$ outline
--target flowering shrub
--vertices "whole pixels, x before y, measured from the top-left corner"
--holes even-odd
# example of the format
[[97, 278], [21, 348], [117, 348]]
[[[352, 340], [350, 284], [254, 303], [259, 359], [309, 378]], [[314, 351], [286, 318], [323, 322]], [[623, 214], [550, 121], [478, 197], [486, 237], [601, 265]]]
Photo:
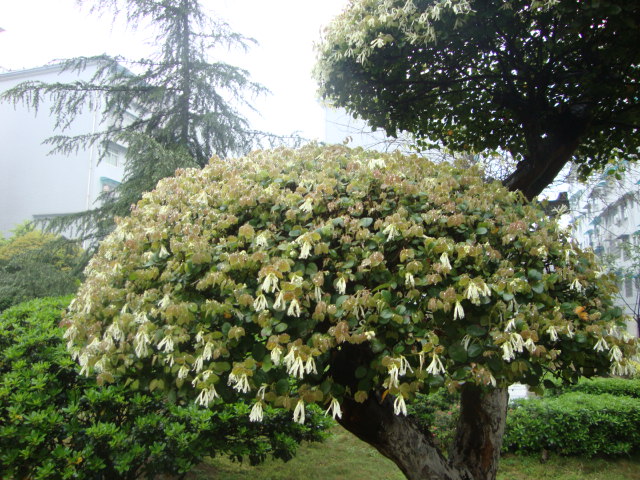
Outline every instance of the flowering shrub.
[[77, 366], [67, 352], [58, 323], [62, 312], [71, 298], [46, 298], [17, 305], [0, 314], [0, 479], [84, 479], [101, 480], [155, 478], [159, 474], [171, 475], [184, 474], [205, 457], [223, 453], [238, 459], [247, 457], [253, 464], [263, 460], [269, 455], [285, 459], [291, 458], [300, 440], [320, 440], [326, 423], [309, 413], [308, 425], [292, 424], [282, 411], [270, 412], [260, 424], [251, 423], [248, 417], [250, 406], [242, 403], [223, 405], [215, 409], [202, 409], [191, 403], [185, 406], [166, 402], [159, 393], [140, 392], [122, 384], [98, 387], [93, 379], [78, 375]]
[[[496, 183], [484, 184], [478, 171], [433, 164], [416, 157], [311, 145], [302, 149], [257, 152], [231, 163], [215, 159], [203, 170], [181, 170], [145, 196], [102, 245], [86, 271], [87, 277], [63, 322], [68, 346], [85, 373], [95, 373], [100, 384], [123, 376], [140, 388], [163, 389], [206, 406], [240, 397], [254, 401], [250, 419], [259, 421], [267, 404], [291, 410], [296, 421], [303, 422], [307, 403], [320, 403], [334, 418], [341, 415], [341, 400], [347, 396], [361, 402], [375, 392], [393, 396], [396, 414], [406, 414], [406, 401], [419, 392], [445, 387], [455, 391], [464, 381], [490, 388], [521, 382], [536, 386], [547, 369], [566, 379], [609, 372], [624, 373], [630, 369], [627, 358], [636, 351], [636, 342], [615, 330], [622, 312], [612, 304], [613, 281], [597, 267], [593, 254], [579, 250], [553, 218], [549, 218], [540, 207]], [[372, 357], [355, 369], [356, 386], [337, 380], [330, 365], [333, 356], [350, 343], [369, 350]]]

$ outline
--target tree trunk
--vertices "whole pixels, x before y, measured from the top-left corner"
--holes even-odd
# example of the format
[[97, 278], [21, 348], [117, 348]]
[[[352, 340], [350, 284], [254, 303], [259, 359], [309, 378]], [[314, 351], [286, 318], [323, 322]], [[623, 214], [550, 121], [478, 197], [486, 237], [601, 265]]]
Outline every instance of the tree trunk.
[[[394, 462], [409, 480], [495, 480], [506, 419], [508, 397], [506, 389], [484, 390], [472, 384], [462, 386], [461, 399], [461, 411], [455, 439], [448, 457], [444, 455], [430, 433], [422, 431], [412, 418], [394, 414], [392, 395], [388, 395], [383, 399], [382, 395], [371, 396], [361, 403], [347, 397], [342, 400], [343, 415], [339, 422], [342, 426], [362, 440], [376, 448], [379, 452]], [[334, 353], [330, 372], [336, 380], [345, 385], [354, 385], [351, 389], [355, 392], [355, 367], [369, 364], [371, 352], [361, 345], [346, 345]]]
[[519, 163], [515, 171], [504, 180], [503, 184], [512, 191], [519, 190], [530, 200], [541, 193], [545, 188], [551, 184], [562, 169], [571, 159], [578, 147], [589, 124], [588, 118], [583, 118], [567, 112], [557, 117], [549, 120], [549, 124], [545, 130], [535, 121], [523, 122], [524, 135], [526, 139], [528, 152], [523, 161]]
[[499, 389], [483, 392], [480, 388], [470, 385], [462, 388], [461, 411], [455, 439], [450, 451], [448, 459], [444, 456], [430, 434], [422, 431], [411, 418], [394, 414], [390, 395], [381, 402], [380, 397], [368, 399], [361, 404], [349, 399], [343, 401], [343, 416], [340, 422], [342, 426], [362, 440], [373, 446], [382, 454], [393, 461], [401, 470], [409, 480], [494, 480], [496, 477], [506, 419], [507, 405], [507, 393], [505, 389]]

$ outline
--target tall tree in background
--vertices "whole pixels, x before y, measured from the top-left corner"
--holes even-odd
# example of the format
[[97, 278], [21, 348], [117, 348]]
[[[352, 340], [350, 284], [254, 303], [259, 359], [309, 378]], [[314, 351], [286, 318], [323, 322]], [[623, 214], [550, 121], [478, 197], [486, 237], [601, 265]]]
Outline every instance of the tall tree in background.
[[619, 154], [636, 156], [640, 141], [640, 98], [638, 91], [640, 56], [640, 3], [621, 0], [592, 1], [478, 0], [354, 0], [346, 11], [331, 24], [320, 47], [317, 75], [323, 95], [335, 104], [368, 121], [371, 126], [385, 129], [392, 136], [404, 130], [456, 150], [482, 151], [500, 149], [508, 150], [520, 163], [504, 182], [512, 190], [520, 190], [531, 199], [548, 186], [568, 161], [579, 163], [583, 175], [600, 168]]
[[[227, 24], [207, 17], [198, 0], [106, 0], [92, 3], [92, 12], [101, 13], [107, 11], [126, 16], [129, 25], [150, 24], [155, 33], [153, 44], [159, 48], [153, 57], [132, 62], [125, 59], [106, 56], [70, 59], [63, 63], [63, 70], [82, 72], [89, 67], [96, 68], [90, 79], [66, 83], [25, 82], [6, 92], [2, 99], [16, 103], [23, 102], [36, 110], [46, 98], [52, 102], [51, 113], [56, 119], [56, 129], [63, 133], [47, 139], [55, 153], [71, 153], [98, 143], [103, 157], [113, 143], [127, 146], [124, 178], [114, 191], [103, 195], [101, 205], [92, 210], [52, 220], [50, 227], [61, 230], [74, 226], [87, 238], [100, 238], [113, 228], [114, 217], [128, 214], [130, 208], [144, 192], [153, 189], [158, 180], [173, 174], [177, 168], [203, 167], [214, 154], [222, 157], [248, 151], [255, 134], [239, 111], [238, 106], [249, 106], [248, 99], [265, 91], [264, 87], [251, 81], [247, 71], [223, 62], [211, 62], [210, 55], [217, 48], [246, 48], [254, 41], [232, 31]], [[104, 115], [103, 128], [96, 132], [73, 136], [64, 135], [64, 131], [83, 110], [101, 108]]]

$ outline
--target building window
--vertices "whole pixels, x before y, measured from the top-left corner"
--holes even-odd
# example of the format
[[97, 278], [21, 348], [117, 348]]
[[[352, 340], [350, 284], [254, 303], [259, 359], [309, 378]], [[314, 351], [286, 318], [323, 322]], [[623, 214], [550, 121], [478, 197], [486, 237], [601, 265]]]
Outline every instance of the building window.
[[109, 142], [102, 158], [102, 159], [106, 164], [117, 167], [122, 166], [124, 161], [124, 157], [126, 150], [125, 148], [113, 142]]
[[631, 247], [629, 239], [629, 235], [621, 235], [618, 240], [618, 247], [621, 252], [621, 257], [623, 261], [629, 260], [631, 259], [630, 250]]
[[115, 195], [115, 189], [119, 183], [116, 181], [107, 177], [100, 177], [100, 185], [102, 193], [106, 198], [111, 197]]
[[624, 287], [625, 297], [629, 297], [633, 295], [633, 279], [630, 278], [626, 278], [624, 282]]

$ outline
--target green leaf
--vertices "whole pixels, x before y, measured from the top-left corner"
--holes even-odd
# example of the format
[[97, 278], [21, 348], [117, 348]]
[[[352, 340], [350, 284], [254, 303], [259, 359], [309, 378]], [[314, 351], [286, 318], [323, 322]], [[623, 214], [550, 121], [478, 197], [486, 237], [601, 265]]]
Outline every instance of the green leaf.
[[468, 349], [467, 352], [468, 356], [473, 358], [478, 356], [479, 355], [483, 352], [483, 348], [481, 345], [477, 344], [470, 344]]
[[364, 378], [367, 374], [369, 369], [363, 366], [359, 366], [355, 371], [355, 377], [358, 379]]
[[479, 325], [473, 325], [467, 326], [466, 332], [470, 335], [475, 337], [479, 337], [483, 336], [487, 333], [487, 329], [486, 328]]
[[464, 347], [460, 343], [455, 343], [449, 347], [448, 351], [449, 357], [457, 362], [462, 363], [466, 362], [467, 358], [467, 352]]
[[363, 217], [359, 222], [360, 226], [367, 228], [368, 227], [373, 223], [373, 218], [369, 217]]

